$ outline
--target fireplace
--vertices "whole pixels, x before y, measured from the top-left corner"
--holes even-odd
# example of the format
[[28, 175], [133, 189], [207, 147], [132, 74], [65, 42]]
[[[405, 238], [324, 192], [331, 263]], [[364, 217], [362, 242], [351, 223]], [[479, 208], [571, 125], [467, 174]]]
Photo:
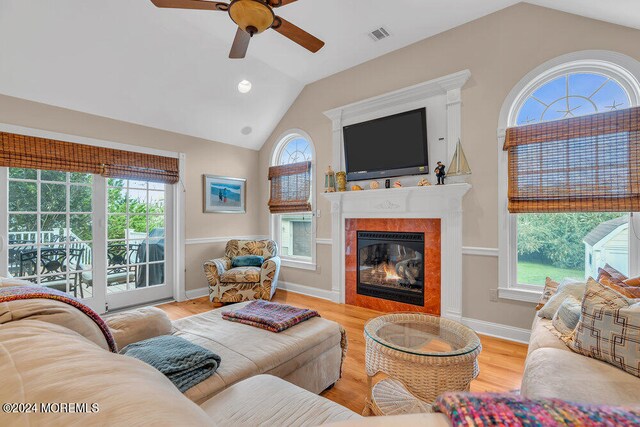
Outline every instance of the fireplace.
[[364, 231], [357, 231], [357, 294], [410, 304], [423, 306], [424, 300], [424, 247], [425, 237], [424, 233], [410, 232]]

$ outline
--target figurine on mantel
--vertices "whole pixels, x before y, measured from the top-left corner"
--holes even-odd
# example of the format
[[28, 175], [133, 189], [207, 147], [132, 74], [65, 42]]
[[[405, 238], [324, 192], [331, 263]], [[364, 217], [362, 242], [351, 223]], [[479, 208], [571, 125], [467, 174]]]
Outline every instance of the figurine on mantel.
[[441, 161], [437, 161], [437, 166], [434, 171], [436, 175], [437, 179], [437, 184], [435, 185], [443, 185], [446, 174], [445, 170], [445, 166]]
[[357, 185], [353, 185], [351, 188], [352, 191], [361, 191], [364, 189], [361, 186]]
[[369, 188], [373, 190], [378, 189], [379, 187], [379, 183], [376, 181], [371, 181], [369, 185]]
[[394, 188], [402, 188], [402, 183], [399, 181], [395, 181], [393, 185]]
[[422, 178], [418, 183], [417, 185], [422, 187], [423, 186], [431, 186], [431, 184], [426, 178]]

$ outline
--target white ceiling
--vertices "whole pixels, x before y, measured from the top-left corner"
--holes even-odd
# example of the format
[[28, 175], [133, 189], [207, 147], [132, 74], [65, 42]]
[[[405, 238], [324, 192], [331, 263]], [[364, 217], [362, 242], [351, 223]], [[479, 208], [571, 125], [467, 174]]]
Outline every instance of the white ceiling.
[[[276, 10], [278, 14], [325, 41], [327, 45], [318, 53], [313, 55], [272, 30], [254, 37], [245, 60], [228, 60], [228, 53], [236, 28], [225, 12], [158, 9], [146, 0], [0, 0], [0, 93], [98, 115], [254, 149], [259, 149], [302, 89], [304, 85], [518, 2], [514, 0], [303, 0]], [[533, 3], [631, 26], [640, 27], [640, 0], [534, 0]], [[393, 35], [388, 39], [374, 43], [366, 33], [382, 25]], [[244, 95], [237, 92], [236, 84], [244, 78], [253, 82], [253, 91]], [[240, 130], [248, 125], [254, 131], [244, 136]]]

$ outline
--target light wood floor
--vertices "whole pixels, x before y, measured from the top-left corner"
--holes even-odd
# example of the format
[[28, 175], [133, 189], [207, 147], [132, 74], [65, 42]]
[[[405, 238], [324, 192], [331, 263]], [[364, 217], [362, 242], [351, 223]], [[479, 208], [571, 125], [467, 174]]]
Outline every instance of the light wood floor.
[[[368, 391], [364, 363], [365, 345], [363, 334], [365, 321], [382, 313], [376, 311], [348, 305], [339, 304], [324, 300], [279, 290], [275, 294], [274, 301], [301, 307], [314, 308], [325, 318], [338, 322], [346, 328], [349, 342], [348, 352], [343, 371], [343, 376], [332, 389], [324, 392], [324, 396], [360, 414]], [[511, 391], [520, 387], [527, 349], [526, 345], [486, 336], [480, 336], [484, 348], [479, 356], [480, 376], [471, 383], [471, 391]], [[180, 303], [174, 302], [157, 306], [166, 311], [172, 320], [204, 312], [214, 308], [206, 297]]]

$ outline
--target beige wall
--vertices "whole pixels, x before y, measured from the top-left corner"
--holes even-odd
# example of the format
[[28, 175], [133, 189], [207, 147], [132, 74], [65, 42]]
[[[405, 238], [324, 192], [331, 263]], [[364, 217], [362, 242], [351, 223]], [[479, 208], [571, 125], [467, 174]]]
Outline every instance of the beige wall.
[[[186, 153], [185, 185], [186, 189], [186, 239], [213, 237], [255, 235], [259, 230], [258, 219], [260, 210], [258, 163], [258, 152], [229, 145], [91, 115], [19, 99], [0, 95], [0, 123], [10, 124], [128, 144]], [[202, 210], [202, 174], [210, 174], [247, 178], [247, 214], [205, 214]], [[202, 268], [203, 260], [223, 255], [224, 244], [201, 244], [186, 246], [186, 290], [201, 288], [207, 285]]]
[[[570, 52], [591, 49], [613, 50], [640, 59], [640, 31], [521, 3], [309, 85], [304, 89], [260, 152], [260, 176], [267, 176], [268, 163], [277, 137], [289, 128], [299, 128], [309, 133], [315, 143], [317, 154], [316, 178], [321, 182], [322, 172], [331, 161], [331, 125], [323, 111], [466, 69], [470, 69], [472, 75], [462, 92], [462, 131], [464, 148], [473, 171], [470, 182], [474, 187], [464, 200], [464, 245], [494, 248], [498, 246], [498, 223], [497, 148], [496, 131], [499, 112], [507, 94], [525, 74], [545, 61]], [[463, 316], [493, 322], [528, 328], [533, 316], [532, 305], [505, 300], [489, 302], [489, 292], [498, 286], [498, 259], [493, 257], [465, 256], [463, 264]], [[312, 272], [283, 269], [283, 280], [324, 289], [330, 289], [331, 264], [327, 246], [318, 245], [319, 272]], [[318, 196], [318, 206], [323, 213], [318, 221], [318, 238], [329, 238], [331, 233], [329, 204]], [[268, 233], [268, 215], [265, 211], [260, 217], [260, 231]], [[268, 193], [267, 182], [262, 180], [261, 202], [265, 204]]]

